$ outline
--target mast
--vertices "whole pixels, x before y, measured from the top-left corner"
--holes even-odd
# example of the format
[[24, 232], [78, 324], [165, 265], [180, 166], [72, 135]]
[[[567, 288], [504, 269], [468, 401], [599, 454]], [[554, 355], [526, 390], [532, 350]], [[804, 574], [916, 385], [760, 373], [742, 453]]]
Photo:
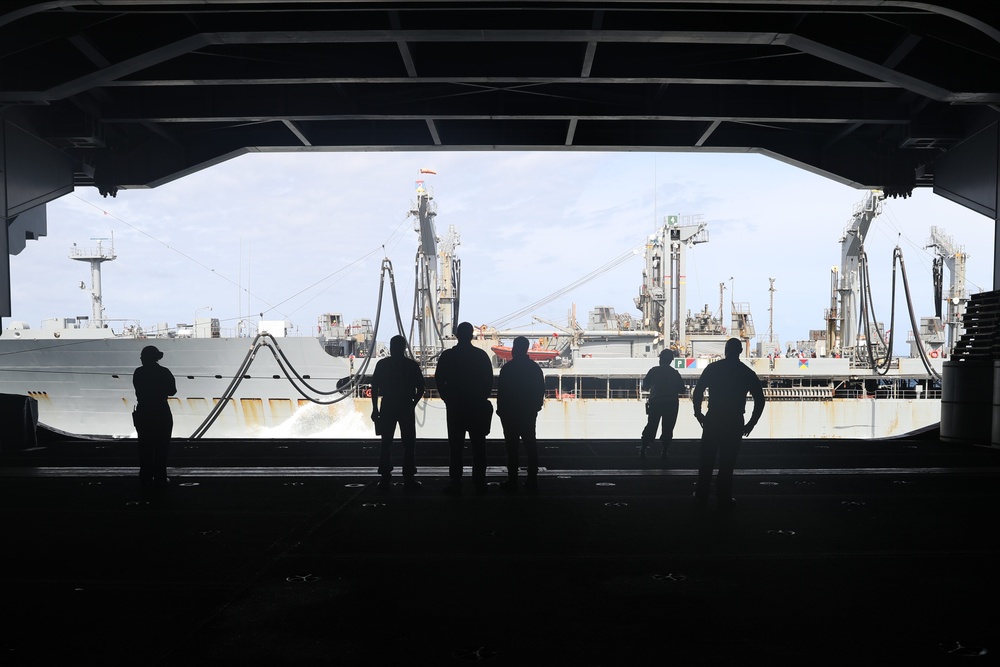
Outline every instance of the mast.
[[644, 255], [646, 262], [640, 294], [635, 300], [636, 308], [642, 312], [642, 325], [644, 329], [660, 331], [665, 348], [675, 343], [681, 348], [686, 344], [686, 320], [685, 315], [686, 301], [683, 287], [686, 277], [686, 251], [689, 246], [709, 241], [706, 223], [701, 215], [684, 216], [670, 215], [665, 217], [665, 224], [656, 232], [648, 237]]
[[774, 294], [776, 291], [774, 284], [776, 279], [772, 277], [769, 277], [770, 286], [769, 287], [769, 325], [767, 335], [767, 344], [772, 348], [776, 347], [776, 344], [773, 323], [774, 325]]
[[723, 321], [724, 311], [724, 292], [726, 288], [724, 281], [719, 283], [719, 303], [718, 318], [721, 323]]
[[[101, 245], [105, 238], [91, 238], [97, 241], [96, 248], [81, 249], [74, 244], [69, 254], [70, 259], [89, 262], [91, 270], [91, 295], [92, 307], [91, 328], [104, 328], [104, 310], [102, 297], [101, 264], [106, 261], [112, 261], [116, 259], [112, 235], [110, 249], [106, 249]], [[84, 287], [83, 282], [80, 287]]]

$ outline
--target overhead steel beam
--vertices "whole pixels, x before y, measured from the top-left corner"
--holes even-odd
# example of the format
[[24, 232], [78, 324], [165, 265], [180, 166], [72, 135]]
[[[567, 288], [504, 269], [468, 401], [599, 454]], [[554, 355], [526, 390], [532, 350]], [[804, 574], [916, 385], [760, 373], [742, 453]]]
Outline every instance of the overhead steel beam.
[[281, 121], [296, 138], [301, 142], [303, 146], [311, 146], [313, 145], [297, 126], [295, 123], [287, 119], [283, 119]]
[[569, 43], [714, 44], [783, 46], [797, 50], [939, 101], [971, 103], [1000, 102], [1000, 95], [991, 93], [953, 92], [804, 37], [776, 32], [743, 32], [580, 30], [551, 31], [541, 30], [384, 30], [202, 33], [193, 35], [43, 91], [22, 91], [0, 92], [0, 102], [34, 103], [59, 100], [92, 88], [102, 86], [149, 67], [211, 45], [362, 43], [404, 43], [417, 42], [460, 43]]
[[699, 147], [704, 145], [705, 143], [716, 130], [722, 122], [721, 120], [715, 120], [710, 123], [701, 136], [694, 144]]
[[588, 85], [629, 85], [633, 84], [718, 86], [723, 85], [742, 86], [807, 87], [834, 88], [882, 89], [900, 89], [898, 85], [884, 81], [866, 80], [840, 80], [818, 79], [703, 77], [657, 76], [604, 76], [596, 77], [583, 75], [578, 77], [564, 76], [541, 77], [537, 76], [445, 76], [393, 77], [350, 76], [269, 78], [230, 78], [214, 79], [210, 78], [146, 79], [135, 79], [112, 81], [102, 85], [106, 88], [180, 87], [238, 86], [313, 85], [363, 84], [384, 85], [421, 83], [430, 84], [557, 84]]
[[102, 121], [109, 124], [136, 124], [145, 122], [166, 123], [258, 123], [287, 119], [299, 122], [378, 121], [404, 121], [408, 120], [433, 121], [459, 120], [532, 121], [568, 121], [572, 119], [607, 122], [633, 122], [638, 121], [661, 122], [725, 122], [788, 125], [839, 125], [860, 124], [894, 126], [909, 124], [909, 120], [904, 118], [862, 119], [847, 117], [754, 116], [720, 114], [676, 115], [643, 113], [599, 114], [582, 115], [557, 112], [549, 113], [511, 114], [463, 113], [448, 114], [439, 112], [430, 114], [409, 114], [405, 113], [385, 114], [348, 113], [334, 114], [286, 114], [237, 116], [233, 115], [206, 117], [202, 116], [139, 118], [116, 117], [106, 118]]
[[992, 100], [1000, 101], [1000, 95], [993, 93], [954, 93], [946, 89], [896, 71], [892, 69], [820, 43], [814, 40], [795, 35], [782, 35], [779, 39], [780, 43], [794, 49], [885, 82], [893, 84], [922, 96], [942, 102], [984, 102]]

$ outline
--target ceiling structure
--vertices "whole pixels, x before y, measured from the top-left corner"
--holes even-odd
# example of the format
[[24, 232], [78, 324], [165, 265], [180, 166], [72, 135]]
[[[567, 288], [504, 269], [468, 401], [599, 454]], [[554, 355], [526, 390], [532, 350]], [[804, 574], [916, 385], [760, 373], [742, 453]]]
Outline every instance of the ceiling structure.
[[933, 183], [935, 158], [997, 117], [1000, 106], [1000, 32], [993, 2], [863, 2], [571, 1], [476, 2], [457, 0], [234, 2], [223, 0], [54, 0], [45, 2], [6, 2], [0, 10], [0, 116], [72, 157], [75, 186], [95, 186], [108, 195], [122, 188], [153, 187], [248, 151], [469, 150], [609, 150], [762, 152], [844, 182], [903, 195]]

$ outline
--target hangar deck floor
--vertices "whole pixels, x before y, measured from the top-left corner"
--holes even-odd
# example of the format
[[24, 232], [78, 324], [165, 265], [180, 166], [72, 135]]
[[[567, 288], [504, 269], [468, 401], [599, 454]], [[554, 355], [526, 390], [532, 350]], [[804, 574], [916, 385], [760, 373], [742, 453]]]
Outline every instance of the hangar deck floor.
[[[377, 444], [372, 442], [177, 442], [171, 489], [143, 496], [134, 475], [133, 444], [44, 442], [39, 450], [0, 453], [0, 516], [5, 540], [0, 575], [6, 619], [0, 626], [4, 665], [347, 665], [430, 664], [556, 665], [913, 664], [978, 658], [976, 664], [996, 664], [1000, 655], [1000, 451], [922, 440], [873, 443], [747, 442], [741, 455], [734, 510], [700, 509], [691, 501], [696, 442], [675, 442], [670, 468], [640, 467], [633, 442], [543, 442], [540, 490], [507, 494], [492, 486], [486, 496], [445, 497], [445, 444], [436, 441], [418, 444], [421, 489], [378, 491], [374, 471]], [[490, 443], [491, 481], [501, 479], [502, 443]]]

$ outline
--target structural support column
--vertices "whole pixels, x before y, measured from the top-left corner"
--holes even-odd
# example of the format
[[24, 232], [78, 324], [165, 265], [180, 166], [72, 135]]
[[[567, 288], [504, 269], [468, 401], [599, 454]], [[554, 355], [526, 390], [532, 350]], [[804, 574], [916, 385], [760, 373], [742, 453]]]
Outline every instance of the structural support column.
[[[943, 367], [940, 435], [943, 441], [970, 442], [975, 444], [1000, 446], [1000, 406], [995, 391], [1000, 374], [1000, 361], [991, 358], [988, 344], [973, 350], [956, 350]], [[995, 116], [984, 128], [953, 148], [935, 162], [934, 189], [936, 193], [985, 215], [993, 221], [994, 235], [994, 258], [993, 291], [1000, 289], [1000, 222], [1000, 123]], [[986, 294], [983, 306], [996, 309], [993, 295]]]
[[44, 226], [44, 211], [34, 210], [48, 202], [73, 191], [73, 165], [70, 157], [25, 129], [6, 119], [0, 119], [0, 218], [2, 225], [0, 236], [0, 318], [11, 316], [10, 252], [23, 248], [23, 237], [11, 242], [10, 235], [15, 220], [20, 216], [26, 216], [14, 230], [23, 235], [26, 229], [38, 229], [39, 220]]
[[1000, 120], [993, 120], [986, 127], [954, 147], [935, 162], [934, 189], [935, 193], [989, 217], [993, 221], [994, 233], [994, 259], [993, 290], [1000, 289], [1000, 200]]

